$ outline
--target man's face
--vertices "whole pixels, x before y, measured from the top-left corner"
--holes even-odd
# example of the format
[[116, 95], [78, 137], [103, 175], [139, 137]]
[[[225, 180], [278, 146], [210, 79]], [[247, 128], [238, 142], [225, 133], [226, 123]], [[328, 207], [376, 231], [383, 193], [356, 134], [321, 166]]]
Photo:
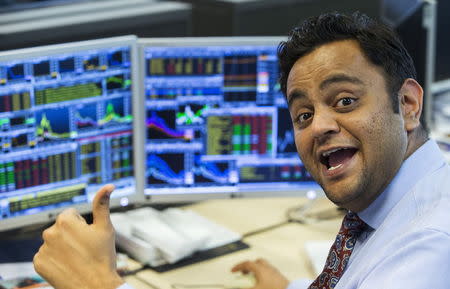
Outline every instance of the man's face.
[[290, 71], [287, 82], [287, 97], [294, 128], [296, 147], [305, 166], [317, 182], [321, 185], [329, 199], [338, 205], [356, 212], [363, 210], [383, 191], [395, 175], [405, 157], [407, 146], [407, 137], [402, 114], [394, 113], [381, 68], [370, 63], [364, 55], [358, 43], [354, 39], [334, 42], [320, 46], [296, 62]]

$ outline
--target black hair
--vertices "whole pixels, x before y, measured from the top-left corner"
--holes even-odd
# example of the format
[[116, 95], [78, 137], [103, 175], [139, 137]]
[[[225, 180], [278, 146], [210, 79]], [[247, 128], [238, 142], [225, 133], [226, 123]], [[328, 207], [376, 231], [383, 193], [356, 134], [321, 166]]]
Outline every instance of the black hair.
[[410, 78], [416, 79], [416, 72], [413, 61], [406, 49], [394, 31], [386, 25], [379, 23], [365, 15], [358, 12], [348, 15], [333, 12], [310, 18], [305, 21], [299, 26], [294, 28], [290, 33], [287, 41], [281, 42], [278, 48], [278, 53], [280, 68], [280, 83], [282, 92], [287, 95], [287, 79], [290, 71], [297, 60], [309, 53], [321, 45], [336, 41], [353, 39], [357, 41], [365, 55], [371, 63], [382, 68], [386, 82], [387, 90], [391, 97], [394, 111], [395, 113], [399, 112], [398, 93], [405, 79]]

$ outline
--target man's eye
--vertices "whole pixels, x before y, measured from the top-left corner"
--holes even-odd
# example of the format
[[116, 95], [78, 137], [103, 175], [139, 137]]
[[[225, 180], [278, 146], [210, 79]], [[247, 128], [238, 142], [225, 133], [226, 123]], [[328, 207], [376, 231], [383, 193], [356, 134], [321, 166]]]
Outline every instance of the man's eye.
[[306, 121], [310, 118], [312, 117], [312, 113], [303, 113], [299, 115], [298, 120], [299, 123], [302, 123]]
[[356, 101], [354, 98], [346, 97], [344, 98], [343, 98], [338, 101], [336, 106], [340, 107], [341, 106], [348, 106], [352, 104]]

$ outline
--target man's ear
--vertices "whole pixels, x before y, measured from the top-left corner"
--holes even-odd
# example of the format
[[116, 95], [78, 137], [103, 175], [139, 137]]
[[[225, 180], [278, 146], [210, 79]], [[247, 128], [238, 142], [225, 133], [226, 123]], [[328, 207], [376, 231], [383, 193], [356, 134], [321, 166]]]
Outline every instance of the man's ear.
[[411, 132], [420, 125], [420, 117], [422, 112], [423, 102], [423, 90], [419, 83], [415, 80], [411, 78], [407, 78], [404, 82], [402, 86], [399, 91], [400, 108], [399, 108], [404, 120], [404, 125], [407, 132]]

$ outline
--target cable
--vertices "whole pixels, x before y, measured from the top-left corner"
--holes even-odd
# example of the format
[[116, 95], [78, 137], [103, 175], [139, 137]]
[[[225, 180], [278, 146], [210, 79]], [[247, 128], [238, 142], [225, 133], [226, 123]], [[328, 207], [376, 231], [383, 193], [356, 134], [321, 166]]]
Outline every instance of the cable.
[[314, 206], [320, 198], [318, 198], [317, 193], [313, 190], [307, 192], [306, 196], [308, 200], [307, 202], [297, 206], [292, 207], [287, 209], [285, 213], [286, 220], [266, 227], [245, 233], [241, 236], [244, 238], [269, 231], [285, 225], [290, 223], [309, 224], [320, 221], [334, 218], [339, 215], [339, 210], [334, 209], [319, 212], [312, 214], [309, 213]]
[[131, 270], [118, 270], [119, 275], [122, 277], [124, 277], [134, 275], [140, 272], [141, 271], [151, 268], [147, 265], [143, 265], [143, 266], [137, 269]]
[[299, 206], [292, 207], [287, 209], [286, 213], [286, 217], [289, 222], [290, 222], [303, 223], [301, 224], [308, 223], [309, 218], [307, 215], [307, 213], [313, 206], [317, 201], [317, 198], [309, 198], [309, 199], [306, 203]]
[[285, 216], [286, 216], [286, 220], [276, 224], [253, 231], [248, 232], [243, 234], [243, 238], [244, 238], [269, 231], [285, 225], [294, 222], [301, 223], [305, 223], [306, 218], [306, 214], [311, 208], [314, 204], [318, 198], [317, 197], [317, 193], [314, 190], [308, 191], [306, 195], [308, 199], [307, 203], [287, 209]]
[[270, 226], [259, 229], [245, 233], [241, 236], [244, 238], [248, 237], [262, 233], [272, 230], [285, 225], [289, 223], [291, 221], [287, 220]]

